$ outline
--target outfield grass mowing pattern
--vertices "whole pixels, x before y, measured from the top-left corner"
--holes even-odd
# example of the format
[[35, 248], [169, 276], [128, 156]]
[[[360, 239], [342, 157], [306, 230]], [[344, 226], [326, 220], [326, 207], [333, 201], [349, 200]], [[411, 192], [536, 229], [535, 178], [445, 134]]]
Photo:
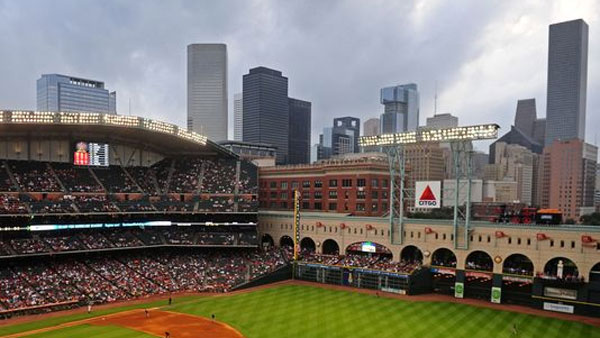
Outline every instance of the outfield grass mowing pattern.
[[[285, 285], [241, 294], [212, 297], [199, 297], [186, 302], [176, 301], [174, 305], [163, 309], [207, 317], [214, 313], [217, 320], [225, 322], [237, 329], [249, 338], [338, 337], [342, 338], [363, 337], [375, 338], [394, 337], [513, 337], [512, 326], [517, 325], [519, 337], [569, 338], [574, 337], [600, 337], [600, 328], [574, 322], [452, 303], [434, 302], [411, 302], [346, 291], [322, 289], [318, 287]], [[113, 332], [103, 327], [80, 325], [74, 327], [52, 331], [32, 336], [37, 338], [58, 337], [88, 338], [93, 337], [147, 337], [143, 335], [129, 335], [121, 330]]]
[[200, 299], [196, 302], [174, 306], [172, 310], [208, 317], [214, 312], [219, 320], [226, 322], [235, 327], [249, 338], [302, 337], [444, 337], [513, 337], [512, 326], [517, 323], [518, 337], [600, 337], [600, 329], [585, 324], [491, 309], [479, 308], [463, 304], [432, 302], [410, 302], [387, 298], [380, 298], [370, 295], [305, 286], [282, 286], [249, 293], [226, 297], [216, 297]]

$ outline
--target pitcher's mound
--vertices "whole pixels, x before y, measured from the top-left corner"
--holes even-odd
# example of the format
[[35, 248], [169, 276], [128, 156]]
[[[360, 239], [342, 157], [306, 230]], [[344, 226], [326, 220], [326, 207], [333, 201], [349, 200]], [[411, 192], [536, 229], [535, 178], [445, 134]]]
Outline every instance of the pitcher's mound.
[[165, 332], [169, 332], [172, 338], [193, 337], [235, 338], [243, 338], [243, 335], [233, 328], [223, 323], [214, 321], [201, 317], [179, 313], [157, 310], [149, 310], [150, 317], [146, 318], [144, 310], [138, 310], [140, 311], [128, 312], [122, 315], [106, 317], [105, 319], [99, 318], [88, 323], [92, 325], [116, 325], [136, 330], [160, 337], [165, 337]]

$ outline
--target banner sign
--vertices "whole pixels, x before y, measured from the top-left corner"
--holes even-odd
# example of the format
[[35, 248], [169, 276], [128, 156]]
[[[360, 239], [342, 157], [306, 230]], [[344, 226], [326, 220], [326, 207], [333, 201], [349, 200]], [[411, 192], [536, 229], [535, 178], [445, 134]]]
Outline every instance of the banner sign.
[[415, 184], [415, 208], [441, 208], [441, 181], [416, 181]]
[[544, 290], [544, 296], [548, 297], [565, 299], [572, 300], [577, 300], [577, 290], [564, 289], [551, 287], [545, 287]]
[[501, 288], [499, 287], [492, 287], [491, 294], [491, 302], [494, 303], [501, 303]]
[[455, 270], [451, 269], [437, 268], [431, 268], [431, 272], [434, 273], [444, 274], [449, 275], [456, 275], [456, 274]]
[[548, 311], [552, 311], [559, 312], [574, 314], [574, 306], [570, 305], [561, 304], [544, 302], [543, 305], [543, 309]]
[[492, 280], [492, 274], [490, 273], [491, 274], [480, 272], [470, 271], [466, 271], [465, 274], [466, 277], [472, 277], [476, 278]]
[[524, 283], [533, 283], [533, 278], [513, 276], [503, 275], [502, 278], [503, 281], [515, 282]]
[[463, 298], [464, 296], [464, 283], [460, 282], [455, 282], [455, 298]]
[[406, 295], [406, 290], [402, 289], [391, 288], [385, 287], [381, 287], [381, 291], [386, 292], [394, 293], [399, 294]]

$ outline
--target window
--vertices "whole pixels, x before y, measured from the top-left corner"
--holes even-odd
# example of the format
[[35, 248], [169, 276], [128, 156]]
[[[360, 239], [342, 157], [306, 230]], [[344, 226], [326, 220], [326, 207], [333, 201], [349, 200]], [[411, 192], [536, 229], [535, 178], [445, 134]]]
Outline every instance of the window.
[[342, 179], [342, 187], [352, 187], [352, 179]]
[[329, 180], [329, 187], [337, 187], [337, 180], [335, 179], [331, 179], [333, 180]]
[[280, 199], [284, 199], [287, 200], [288, 198], [288, 193], [286, 192], [282, 192], [280, 195]]
[[510, 237], [508, 237], [508, 244], [512, 244], [512, 238]]
[[329, 193], [329, 198], [333, 198], [337, 199], [337, 190], [330, 190]]
[[281, 207], [285, 209], [287, 209], [288, 205], [287, 201], [282, 201], [281, 203]]
[[321, 188], [322, 186], [322, 181], [320, 180], [316, 180], [314, 183], [314, 187], [317, 188]]
[[575, 241], [571, 241], [571, 248], [574, 249], [575, 247]]
[[310, 188], [310, 181], [303, 181], [302, 183], [302, 187], [305, 188]]
[[320, 202], [315, 202], [314, 205], [314, 209], [318, 210], [322, 210], [322, 203]]
[[314, 198], [317, 199], [321, 199], [322, 197], [322, 192], [320, 191], [315, 191], [314, 194]]
[[378, 205], [377, 203], [373, 203], [372, 206], [371, 210], [374, 211], [378, 211]]
[[365, 199], [366, 197], [366, 192], [364, 191], [357, 191], [357, 199]]
[[531, 239], [528, 238], [527, 241], [527, 242], [528, 247], [531, 243]]
[[359, 211], [365, 211], [365, 204], [363, 203], [357, 203], [356, 206], [356, 210]]
[[388, 210], [388, 204], [387, 202], [383, 202], [381, 205], [381, 210]]
[[306, 200], [310, 199], [310, 195], [309, 191], [303, 191], [302, 194], [302, 199]]
[[277, 182], [273, 181], [272, 180], [269, 184], [270, 188], [275, 189], [277, 186]]
[[281, 181], [281, 189], [287, 189], [288, 187], [288, 183], [287, 181], [283, 181], [282, 183]]
[[372, 191], [372, 199], [378, 199], [378, 191]]
[[298, 187], [298, 183], [297, 181], [293, 181], [292, 184], [292, 189], [297, 189]]
[[337, 203], [329, 203], [329, 209], [330, 211], [334, 211], [337, 210]]
[[310, 209], [310, 203], [308, 202], [303, 202], [302, 205], [302, 209]]
[[371, 186], [374, 187], [378, 187], [378, 179], [372, 179]]
[[275, 191], [271, 192], [270, 193], [270, 198], [272, 199], [276, 199], [277, 197], [277, 192]]
[[382, 198], [387, 199], [388, 197], [388, 191], [382, 191]]
[[550, 247], [553, 247], [554, 245], [554, 240], [550, 240]]
[[365, 187], [366, 185], [366, 180], [364, 179], [357, 179], [357, 187]]
[[382, 179], [382, 187], [387, 188], [388, 186], [388, 180], [386, 179]]

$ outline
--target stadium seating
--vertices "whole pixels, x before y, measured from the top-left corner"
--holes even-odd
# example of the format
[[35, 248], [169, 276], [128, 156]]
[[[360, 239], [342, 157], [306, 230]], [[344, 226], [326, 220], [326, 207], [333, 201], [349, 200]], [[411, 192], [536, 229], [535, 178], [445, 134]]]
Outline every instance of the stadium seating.
[[68, 302], [74, 306], [80, 306], [90, 303], [102, 303], [130, 299], [169, 292], [194, 291], [226, 292], [235, 286], [260, 276], [286, 264], [286, 257], [278, 248], [264, 252], [258, 251], [220, 251], [185, 253], [166, 251], [148, 252], [131, 255], [111, 255], [93, 256], [79, 259], [69, 258], [16, 263], [9, 267], [0, 268], [0, 310], [20, 310], [16, 312], [2, 312], [6, 316], [18, 313], [31, 313], [51, 310], [42, 306]]

